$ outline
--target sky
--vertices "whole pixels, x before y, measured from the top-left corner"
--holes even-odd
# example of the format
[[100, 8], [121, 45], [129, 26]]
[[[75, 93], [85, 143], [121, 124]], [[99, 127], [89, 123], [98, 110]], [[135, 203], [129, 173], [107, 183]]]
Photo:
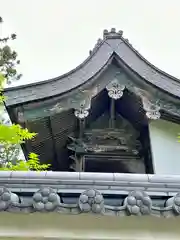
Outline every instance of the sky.
[[17, 40], [10, 44], [18, 53], [21, 64], [18, 69], [23, 75], [20, 81], [14, 84], [19, 85], [44, 80], [61, 75], [74, 68], [81, 63], [84, 59], [88, 57], [89, 52], [94, 46], [98, 38], [102, 38], [103, 29], [110, 30], [113, 26], [118, 30], [123, 30], [124, 35], [137, 50], [148, 60], [156, 66], [173, 75], [180, 78], [180, 5], [180, 0], [133, 0], [43, 0], [0, 0], [0, 16], [3, 17], [4, 23], [0, 30], [0, 33], [4, 35], [13, 33], [17, 33]]

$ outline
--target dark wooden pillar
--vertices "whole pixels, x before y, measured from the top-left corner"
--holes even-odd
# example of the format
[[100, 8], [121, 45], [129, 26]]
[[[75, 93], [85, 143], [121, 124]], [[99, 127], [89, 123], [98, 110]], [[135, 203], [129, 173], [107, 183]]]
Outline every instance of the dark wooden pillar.
[[[83, 138], [85, 126], [85, 120], [88, 115], [89, 115], [89, 113], [88, 109], [87, 109], [82, 105], [80, 105], [80, 108], [75, 110], [75, 115], [79, 120], [79, 140], [80, 140], [79, 144], [83, 144]], [[84, 156], [81, 154], [79, 154], [75, 153], [75, 171], [80, 172], [84, 171], [83, 170], [83, 162]], [[80, 145], [79, 147], [81, 147]]]
[[106, 88], [108, 92], [109, 97], [111, 98], [110, 111], [110, 116], [109, 127], [111, 128], [115, 128], [115, 112], [116, 114], [115, 107], [115, 102], [116, 100], [121, 98], [123, 96], [123, 92], [125, 88], [125, 86], [124, 86], [120, 84], [119, 84], [118, 80], [114, 79], [116, 80], [114, 80], [107, 85]]
[[85, 119], [79, 119], [79, 138], [82, 139], [84, 134], [85, 124]]
[[115, 99], [111, 98], [110, 111], [110, 116], [109, 127], [111, 128], [115, 128]]

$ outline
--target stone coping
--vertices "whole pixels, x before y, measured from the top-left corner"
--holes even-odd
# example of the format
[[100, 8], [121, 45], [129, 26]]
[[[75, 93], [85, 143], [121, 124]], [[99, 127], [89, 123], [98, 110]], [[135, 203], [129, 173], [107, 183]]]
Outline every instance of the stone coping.
[[[59, 172], [37, 172], [29, 171], [25, 172], [19, 171], [15, 172], [4, 172], [6, 171], [0, 173], [0, 212], [2, 211], [27, 213], [44, 212], [52, 212], [76, 214], [85, 213], [96, 213], [104, 215], [123, 216], [138, 215], [146, 215], [167, 217], [180, 215], [180, 175], [160, 175], [138, 174], [104, 173], [97, 173]], [[74, 203], [65, 203], [62, 197], [62, 193], [79, 194]], [[111, 195], [118, 194], [119, 204], [107, 205], [105, 199], [107, 194]], [[155, 199], [158, 200], [159, 196], [164, 201], [156, 202]]]
[[80, 193], [85, 190], [90, 188], [94, 188], [100, 191], [104, 194], [127, 194], [131, 191], [136, 190], [141, 190], [146, 191], [149, 195], [154, 196], [174, 196], [179, 191], [180, 187], [180, 175], [168, 175], [134, 174], [112, 173], [101, 173], [79, 172], [59, 172], [45, 171], [41, 172], [29, 171], [2, 171], [0, 174], [0, 187], [8, 187], [11, 191], [30, 192], [35, 192], [42, 186], [53, 188], [55, 191], [69, 193]]
[[128, 181], [139, 182], [162, 183], [175, 183], [180, 184], [180, 175], [170, 175], [148, 174], [137, 174], [115, 173], [102, 173], [80, 172], [64, 172], [42, 171], [38, 172], [34, 171], [0, 171], [0, 181], [3, 179], [7, 179], [7, 182], [8, 181], [12, 179], [25, 179], [29, 181], [34, 180], [32, 179], [51, 180], [77, 180], [82, 181], [86, 180], [95, 181], [110, 181], [115, 182], [115, 181], [119, 182], [124, 181], [124, 182]]

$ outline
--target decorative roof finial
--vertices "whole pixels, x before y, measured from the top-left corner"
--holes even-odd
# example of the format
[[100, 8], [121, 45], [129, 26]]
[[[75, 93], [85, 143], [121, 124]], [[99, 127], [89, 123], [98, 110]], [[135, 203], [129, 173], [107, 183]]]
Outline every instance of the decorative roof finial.
[[111, 28], [111, 30], [109, 31], [105, 29], [103, 32], [103, 37], [104, 39], [109, 38], [121, 38], [123, 34], [123, 31], [121, 30], [117, 32], [115, 28]]
[[[89, 54], [92, 55], [92, 54], [100, 45], [103, 41], [104, 40], [109, 39], [122, 39], [123, 33], [123, 31], [122, 30], [118, 31], [116, 31], [116, 28], [111, 28], [111, 30], [109, 31], [106, 29], [104, 29], [103, 34], [103, 40], [102, 39], [98, 39], [96, 44], [94, 48], [92, 49], [94, 50], [89, 51]], [[125, 41], [128, 42], [128, 40]]]
[[119, 30], [118, 33], [122, 38], [123, 35], [123, 31], [121, 30]]
[[103, 37], [105, 40], [106, 37], [109, 33], [107, 29], [106, 28], [103, 32]]
[[111, 28], [111, 33], [116, 33], [116, 29], [115, 28]]
[[97, 40], [97, 44], [100, 44], [102, 41], [102, 39], [100, 38]]

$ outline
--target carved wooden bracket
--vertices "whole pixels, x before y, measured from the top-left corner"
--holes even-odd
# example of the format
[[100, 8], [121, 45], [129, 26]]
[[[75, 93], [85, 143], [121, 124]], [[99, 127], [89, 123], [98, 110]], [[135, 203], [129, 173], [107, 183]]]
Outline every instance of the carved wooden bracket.
[[76, 108], [74, 112], [75, 116], [80, 119], [82, 119], [86, 118], [89, 114], [89, 112], [90, 106], [88, 106], [84, 103], [86, 102], [82, 102], [79, 107], [80, 108]]
[[114, 99], [116, 100], [122, 97], [123, 96], [123, 92], [125, 88], [125, 86], [120, 84], [119, 83], [116, 79], [114, 80], [107, 85], [106, 88], [108, 92], [109, 97]]
[[146, 116], [150, 119], [155, 120], [159, 119], [161, 117], [160, 110], [160, 106], [157, 106], [159, 105], [153, 103], [147, 98], [143, 96], [144, 97], [140, 97], [142, 98], [143, 107], [146, 112]]
[[142, 89], [135, 87], [134, 86], [134, 91], [138, 97], [139, 96], [141, 98], [144, 110], [146, 111], [146, 115], [148, 119], [156, 120], [160, 118], [161, 117], [160, 110], [161, 109], [160, 105], [157, 104], [157, 100], [155, 100], [153, 96], [148, 92]]

